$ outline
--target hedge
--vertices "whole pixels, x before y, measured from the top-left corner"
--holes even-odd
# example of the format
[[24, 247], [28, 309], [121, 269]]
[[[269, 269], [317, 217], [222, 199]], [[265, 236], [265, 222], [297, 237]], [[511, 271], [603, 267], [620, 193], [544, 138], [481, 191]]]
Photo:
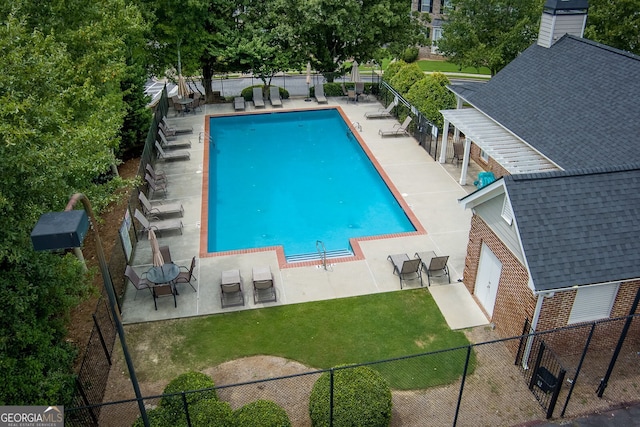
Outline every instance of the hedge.
[[191, 371], [180, 375], [171, 381], [164, 389], [163, 394], [171, 396], [163, 396], [160, 401], [160, 407], [164, 408], [170, 416], [177, 420], [184, 416], [185, 410], [181, 394], [174, 394], [189, 391], [207, 389], [209, 390], [184, 393], [188, 407], [201, 400], [209, 399], [218, 400], [216, 390], [212, 388], [215, 386], [213, 379], [205, 374]]
[[229, 403], [216, 400], [217, 399], [205, 399], [197, 402], [189, 408], [189, 414], [192, 427], [207, 427], [211, 426], [222, 427], [235, 427], [236, 425], [234, 421], [234, 413]]
[[[390, 387], [380, 373], [366, 366], [360, 366], [351, 368], [335, 369], [333, 381], [334, 388], [333, 395], [333, 427], [357, 426], [378, 427], [386, 427], [390, 425], [392, 410], [392, 399]], [[325, 372], [318, 379], [314, 385], [311, 393], [309, 407], [311, 420], [314, 427], [323, 427], [331, 425], [330, 420], [330, 372]]]
[[[263, 92], [263, 96], [266, 102], [268, 98], [268, 89], [263, 85], [255, 85], [244, 88], [241, 92], [241, 96], [247, 101], [253, 101], [253, 88], [261, 88]], [[284, 88], [278, 87], [281, 99], [289, 99], [289, 92]]]

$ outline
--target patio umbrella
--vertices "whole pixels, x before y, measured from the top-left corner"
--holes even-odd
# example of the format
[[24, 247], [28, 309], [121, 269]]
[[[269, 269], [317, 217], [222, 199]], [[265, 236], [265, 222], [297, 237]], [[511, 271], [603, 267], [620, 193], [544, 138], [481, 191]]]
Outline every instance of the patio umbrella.
[[354, 61], [352, 66], [351, 75], [351, 81], [355, 83], [361, 81], [361, 79], [358, 67], [358, 62], [356, 61]]
[[163, 266], [165, 262], [160, 251], [158, 242], [154, 231], [150, 228], [148, 236], [152, 251], [152, 259], [154, 267], [159, 267]]
[[191, 91], [187, 86], [186, 82], [183, 76], [180, 74], [178, 77], [178, 95], [182, 98], [186, 98], [191, 92]]

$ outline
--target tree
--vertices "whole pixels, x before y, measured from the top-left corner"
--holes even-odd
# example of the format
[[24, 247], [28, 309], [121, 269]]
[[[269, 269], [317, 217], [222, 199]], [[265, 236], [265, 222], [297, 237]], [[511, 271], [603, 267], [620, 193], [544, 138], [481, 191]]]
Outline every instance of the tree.
[[393, 56], [400, 56], [407, 47], [426, 43], [425, 29], [416, 15], [410, 13], [410, 3], [390, 0], [373, 0], [365, 2], [358, 0], [305, 0], [298, 3], [305, 16], [298, 24], [297, 33], [301, 38], [315, 68], [324, 74], [331, 81], [343, 62], [354, 59], [361, 63], [372, 60], [381, 61], [381, 48], [387, 46]]
[[443, 26], [443, 36], [437, 43], [440, 53], [450, 61], [462, 67], [486, 67], [490, 69], [493, 76], [510, 62], [536, 39], [539, 27], [539, 21], [542, 11], [542, 0], [452, 0], [452, 7]]
[[590, 0], [585, 37], [612, 47], [631, 52], [635, 54], [640, 54], [640, 11], [637, 0]]
[[442, 73], [433, 73], [418, 81], [410, 88], [406, 96], [407, 100], [417, 107], [420, 112], [432, 123], [442, 130], [445, 121], [444, 120], [440, 110], [455, 108], [456, 102], [455, 95], [446, 88], [450, 83], [449, 79]]

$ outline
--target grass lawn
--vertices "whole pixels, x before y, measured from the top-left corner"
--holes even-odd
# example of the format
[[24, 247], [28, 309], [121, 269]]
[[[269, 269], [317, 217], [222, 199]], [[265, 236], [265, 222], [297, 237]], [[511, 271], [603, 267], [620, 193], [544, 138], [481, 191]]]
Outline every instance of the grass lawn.
[[[461, 71], [457, 65], [446, 61], [436, 60], [419, 60], [417, 62], [421, 70], [427, 72], [439, 72], [462, 73], [485, 75], [490, 78], [490, 69], [483, 67], [479, 69], [472, 67], [463, 68]], [[388, 59], [383, 61], [382, 69], [385, 70], [391, 61]], [[363, 67], [359, 67], [362, 72]]]
[[[295, 360], [313, 368], [322, 369], [347, 364], [368, 362], [464, 346], [470, 343], [462, 332], [450, 330], [427, 289], [424, 288], [356, 297], [273, 307], [192, 318], [127, 326], [127, 337], [140, 379], [152, 381], [163, 380], [168, 381], [186, 370], [201, 370], [233, 359], [256, 355], [271, 355]], [[463, 368], [465, 349], [371, 366], [380, 371], [395, 389], [418, 389], [440, 384], [447, 384], [459, 378]]]

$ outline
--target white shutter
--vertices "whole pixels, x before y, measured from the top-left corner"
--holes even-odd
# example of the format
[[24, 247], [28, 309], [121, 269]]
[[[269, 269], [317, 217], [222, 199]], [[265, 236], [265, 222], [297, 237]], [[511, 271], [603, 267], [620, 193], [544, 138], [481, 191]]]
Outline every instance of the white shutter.
[[508, 199], [505, 194], [501, 215], [502, 217], [510, 226], [512, 224], [513, 218], [513, 214], [511, 205]]
[[578, 289], [576, 295], [569, 319], [568, 323], [571, 324], [583, 322], [588, 322], [602, 319], [609, 318], [619, 287], [619, 283], [614, 283], [605, 285], [584, 287]]

